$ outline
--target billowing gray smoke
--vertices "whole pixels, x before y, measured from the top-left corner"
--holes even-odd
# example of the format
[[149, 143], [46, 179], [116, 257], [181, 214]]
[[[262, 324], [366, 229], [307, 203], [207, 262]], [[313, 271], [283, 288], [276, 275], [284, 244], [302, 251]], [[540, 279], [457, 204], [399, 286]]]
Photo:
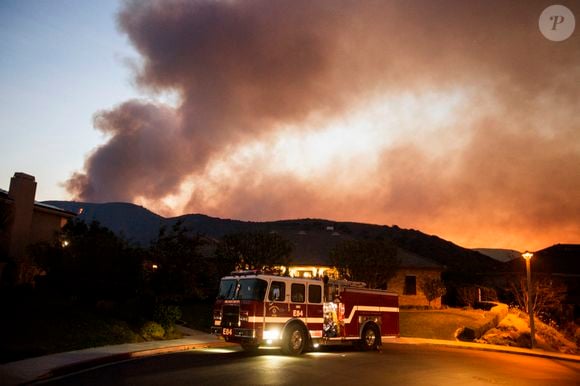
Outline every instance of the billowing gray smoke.
[[[138, 195], [154, 201], [176, 192], [187, 176], [201, 176], [216, 160], [249, 141], [266, 140], [283, 126], [308, 127], [307, 121], [330, 119], [377, 93], [415, 93], [459, 87], [475, 90], [463, 111], [465, 121], [447, 129], [448, 142], [461, 137], [453, 153], [430, 157], [423, 141], [411, 132], [394, 146], [383, 149], [372, 187], [361, 186], [329, 196], [323, 193], [333, 181], [303, 179], [266, 172], [255, 165], [239, 171], [239, 179], [223, 181], [223, 193], [212, 199], [211, 214], [254, 219], [306, 216], [317, 216], [389, 223], [396, 222], [456, 237], [464, 231], [463, 241], [493, 240], [496, 232], [520, 234], [519, 241], [541, 227], [543, 233], [571, 239], [580, 237], [580, 173], [580, 118], [576, 112], [580, 102], [580, 54], [578, 33], [559, 44], [546, 40], [537, 29], [538, 18], [547, 2], [381, 1], [203, 1], [167, 0], [126, 2], [119, 15], [119, 25], [140, 53], [142, 62], [136, 76], [139, 85], [153, 93], [171, 90], [180, 96], [178, 108], [134, 100], [95, 115], [95, 127], [109, 135], [109, 141], [90, 154], [82, 172], [75, 173], [67, 183], [68, 190], [78, 199], [90, 201], [134, 200]], [[195, 185], [187, 210], [205, 211], [210, 202]]]

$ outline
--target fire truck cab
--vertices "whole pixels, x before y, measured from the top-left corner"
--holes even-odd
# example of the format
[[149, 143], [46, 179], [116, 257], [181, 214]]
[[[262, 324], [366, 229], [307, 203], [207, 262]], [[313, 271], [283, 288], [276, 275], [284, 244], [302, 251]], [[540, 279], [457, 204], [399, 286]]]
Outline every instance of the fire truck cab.
[[261, 346], [279, 346], [286, 355], [298, 355], [307, 349], [330, 344], [357, 343], [367, 350], [377, 349], [381, 344], [382, 338], [399, 336], [399, 311], [397, 295], [383, 290], [367, 289], [364, 283], [339, 280], [297, 278], [267, 274], [256, 271], [235, 272], [221, 279], [218, 297], [214, 305], [212, 333], [222, 337], [227, 341], [239, 343], [245, 350], [255, 350]]

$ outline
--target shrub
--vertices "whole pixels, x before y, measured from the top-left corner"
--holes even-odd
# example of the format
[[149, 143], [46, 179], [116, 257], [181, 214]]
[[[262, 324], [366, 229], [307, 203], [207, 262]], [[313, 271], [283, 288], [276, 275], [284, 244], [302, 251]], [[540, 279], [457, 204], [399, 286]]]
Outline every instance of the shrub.
[[151, 321], [147, 321], [140, 329], [140, 333], [144, 338], [148, 340], [153, 339], [162, 339], [165, 334], [165, 329], [159, 324], [155, 322]]
[[431, 302], [436, 299], [445, 295], [447, 291], [445, 286], [441, 279], [437, 278], [431, 278], [423, 281], [420, 286], [426, 297], [428, 301], [429, 307], [431, 306]]
[[462, 327], [457, 330], [456, 329], [455, 336], [456, 340], [468, 342], [471, 342], [478, 338], [475, 330], [471, 328], [467, 327]]
[[457, 296], [459, 301], [462, 306], [472, 308], [477, 300], [478, 296], [476, 287], [471, 286], [469, 287], [461, 287], [457, 289]]
[[457, 288], [457, 296], [460, 303], [463, 306], [474, 308], [476, 304], [479, 300], [480, 294], [482, 300], [487, 301], [493, 301], [497, 300], [497, 294], [495, 290], [491, 288], [484, 287], [478, 286], [465, 286]]
[[154, 321], [158, 323], [166, 330], [171, 329], [177, 320], [180, 319], [182, 314], [180, 309], [178, 306], [174, 305], [156, 304], [153, 316]]

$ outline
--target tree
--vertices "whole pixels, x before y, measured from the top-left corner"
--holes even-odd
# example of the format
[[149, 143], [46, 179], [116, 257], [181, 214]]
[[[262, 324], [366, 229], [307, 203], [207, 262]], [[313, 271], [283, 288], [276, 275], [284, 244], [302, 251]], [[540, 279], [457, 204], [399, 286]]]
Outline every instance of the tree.
[[431, 301], [436, 299], [445, 295], [447, 291], [445, 285], [441, 279], [437, 278], [430, 278], [422, 281], [420, 285], [421, 289], [427, 298], [429, 307], [431, 307]]
[[117, 237], [113, 232], [96, 222], [89, 224], [79, 220], [73, 220], [66, 224], [59, 237], [59, 243], [55, 244], [41, 243], [31, 246], [30, 253], [34, 260], [46, 273], [45, 284], [68, 295], [81, 297], [88, 300], [103, 299], [120, 299], [134, 296], [139, 286], [142, 263], [142, 253], [138, 250], [129, 246], [125, 241]]
[[292, 251], [292, 246], [289, 241], [276, 233], [254, 232], [242, 232], [224, 236], [218, 246], [216, 254], [220, 262], [220, 270], [223, 275], [234, 269], [258, 269], [271, 268], [277, 265], [287, 266], [290, 261], [290, 255]]
[[[566, 286], [562, 283], [553, 279], [545, 277], [546, 278], [536, 278], [532, 282], [532, 308], [535, 315], [548, 322], [559, 314], [561, 303], [566, 298]], [[522, 310], [528, 310], [528, 300], [529, 296], [527, 283], [527, 279], [523, 276], [510, 283], [510, 291], [514, 297], [516, 305]]]
[[151, 264], [155, 264], [156, 268], [151, 274], [150, 283], [155, 295], [168, 299], [178, 300], [184, 298], [196, 298], [204, 299], [211, 295], [216, 288], [218, 279], [215, 265], [210, 257], [203, 254], [202, 249], [207, 243], [206, 239], [199, 235], [191, 235], [181, 222], [176, 222], [169, 232], [163, 227], [160, 231], [158, 237], [149, 250], [149, 259]]
[[366, 282], [370, 288], [386, 288], [388, 282], [395, 274], [400, 262], [397, 252], [397, 248], [389, 241], [384, 239], [374, 239], [370, 240], [347, 240], [339, 244], [331, 251], [330, 256], [331, 261], [337, 268], [342, 277], [349, 277], [353, 280]]

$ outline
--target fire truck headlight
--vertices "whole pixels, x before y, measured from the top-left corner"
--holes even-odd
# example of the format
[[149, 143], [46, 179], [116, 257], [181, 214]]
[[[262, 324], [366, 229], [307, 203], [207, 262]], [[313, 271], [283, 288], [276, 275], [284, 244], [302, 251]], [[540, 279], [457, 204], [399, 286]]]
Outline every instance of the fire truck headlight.
[[280, 335], [280, 330], [278, 329], [273, 329], [269, 330], [265, 330], [263, 333], [263, 339], [268, 341], [277, 340], [279, 339]]

